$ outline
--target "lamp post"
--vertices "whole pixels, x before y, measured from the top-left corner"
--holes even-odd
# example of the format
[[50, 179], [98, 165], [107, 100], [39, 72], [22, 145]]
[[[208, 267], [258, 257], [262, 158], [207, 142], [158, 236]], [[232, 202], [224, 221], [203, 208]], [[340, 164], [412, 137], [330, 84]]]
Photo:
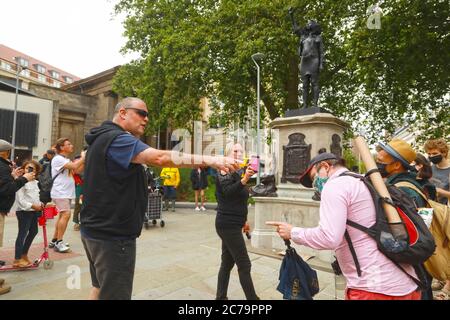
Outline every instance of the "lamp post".
[[16, 83], [15, 92], [15, 102], [13, 119], [12, 140], [12, 145], [13, 147], [11, 151], [10, 159], [13, 163], [14, 161], [15, 155], [16, 139], [16, 135], [17, 115], [18, 95], [19, 87], [19, 73], [27, 68], [22, 66], [17, 62]]
[[258, 160], [257, 185], [261, 184], [260, 183], [260, 67], [257, 62], [256, 60], [260, 60], [264, 58], [266, 56], [262, 53], [256, 53], [251, 56], [251, 57], [257, 68], [257, 156]]

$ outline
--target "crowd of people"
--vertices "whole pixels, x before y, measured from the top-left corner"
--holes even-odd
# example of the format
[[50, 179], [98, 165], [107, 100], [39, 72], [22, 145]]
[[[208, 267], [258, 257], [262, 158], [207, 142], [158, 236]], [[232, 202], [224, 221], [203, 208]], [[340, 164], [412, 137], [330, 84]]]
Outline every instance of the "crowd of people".
[[[242, 234], [250, 230], [247, 221], [249, 192], [247, 183], [255, 173], [250, 166], [242, 168], [244, 150], [240, 144], [228, 144], [224, 157], [202, 156], [199, 162], [192, 154], [175, 155], [171, 152], [152, 148], [140, 140], [148, 121], [147, 105], [139, 98], [125, 98], [116, 105], [113, 118], [90, 130], [86, 137], [87, 147], [71, 161], [74, 147], [68, 138], [58, 139], [52, 149], [48, 150], [40, 161], [28, 160], [17, 168], [9, 160], [12, 144], [0, 139], [0, 247], [2, 245], [5, 216], [17, 202], [18, 233], [15, 245], [14, 267], [27, 268], [32, 264], [27, 254], [38, 231], [37, 220], [46, 204], [41, 201], [38, 177], [49, 172], [53, 180], [51, 199], [59, 213], [49, 247], [62, 254], [70, 252], [70, 245], [63, 240], [71, 215], [71, 203], [75, 204], [73, 217], [74, 229], [80, 232], [81, 240], [89, 263], [92, 286], [89, 299], [131, 299], [136, 258], [136, 239], [140, 236], [147, 204], [147, 181], [143, 165], [163, 167], [160, 176], [163, 181], [165, 209], [175, 211], [176, 191], [180, 184], [180, 167], [192, 167], [190, 178], [195, 195], [195, 211], [205, 211], [205, 190], [208, 186], [207, 167], [217, 169], [216, 182], [217, 213], [214, 227], [222, 244], [221, 262], [218, 276], [216, 300], [228, 299], [227, 294], [231, 270], [236, 264], [241, 285], [247, 299], [258, 300], [251, 274], [251, 263]], [[440, 290], [435, 299], [446, 300], [450, 298], [450, 279], [433, 279], [424, 265], [403, 265], [402, 271], [387, 257], [380, 252], [375, 241], [367, 234], [346, 224], [349, 220], [366, 227], [373, 225], [376, 220], [374, 201], [369, 191], [362, 181], [345, 174], [348, 170], [344, 160], [331, 153], [322, 152], [311, 160], [309, 166], [300, 179], [302, 185], [316, 190], [315, 200], [320, 201], [320, 225], [315, 228], [299, 228], [285, 222], [268, 222], [276, 227], [281, 238], [316, 249], [335, 250], [337, 261], [347, 281], [346, 299], [373, 299], [406, 300], [433, 299], [433, 290]], [[448, 158], [449, 149], [445, 139], [428, 140], [423, 147], [427, 156], [417, 153], [406, 141], [394, 139], [388, 143], [378, 143], [376, 159], [377, 169], [388, 185], [398, 185], [416, 208], [426, 207], [430, 199], [448, 205], [450, 197], [450, 162]], [[0, 295], [12, 289], [0, 278]], [[419, 288], [415, 278], [426, 283], [426, 288]]]
[[[361, 230], [351, 226], [350, 221], [368, 228], [376, 222], [376, 213], [373, 198], [361, 179], [356, 179], [345, 173], [349, 171], [345, 166], [345, 162], [330, 153], [322, 153], [311, 160], [309, 168], [300, 179], [301, 184], [309, 188], [316, 186], [320, 196], [320, 222], [317, 228], [299, 228], [285, 222], [268, 222], [268, 224], [276, 226], [280, 237], [291, 240], [298, 244], [321, 250], [335, 250], [338, 264], [347, 281], [346, 300], [433, 300], [432, 290], [441, 290], [433, 299], [439, 300], [449, 300], [449, 279], [441, 279], [433, 282], [425, 264], [399, 266], [380, 252], [374, 239]], [[437, 200], [443, 204], [448, 205], [449, 193], [450, 163], [448, 159], [449, 148], [444, 139], [428, 140], [424, 146], [428, 159], [414, 150], [407, 142], [395, 138], [387, 144], [380, 142], [377, 148], [376, 163], [379, 172], [387, 184], [397, 186], [407, 195], [406, 200], [417, 209], [427, 207], [429, 200]], [[450, 226], [445, 224], [446, 232], [450, 233]], [[420, 289], [415, 279], [424, 285]], [[448, 270], [449, 265], [440, 266]], [[356, 255], [358, 264], [354, 261]], [[347, 241], [351, 239], [352, 245]]]

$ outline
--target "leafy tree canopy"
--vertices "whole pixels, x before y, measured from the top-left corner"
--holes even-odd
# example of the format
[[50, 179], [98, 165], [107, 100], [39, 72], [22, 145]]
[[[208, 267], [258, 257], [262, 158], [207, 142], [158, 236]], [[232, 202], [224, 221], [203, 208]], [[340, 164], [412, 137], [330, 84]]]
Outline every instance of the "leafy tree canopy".
[[449, 89], [450, 41], [449, 2], [445, 0], [399, 0], [382, 2], [381, 28], [372, 30], [367, 27], [369, 1], [341, 0], [239, 0], [119, 0], [115, 8], [116, 14], [125, 13], [125, 34], [128, 39], [123, 51], [140, 52], [141, 58], [121, 68], [115, 78], [115, 90], [122, 95], [136, 95], [147, 101], [151, 115], [151, 130], [165, 125], [170, 121], [173, 126], [185, 127], [187, 123], [200, 118], [201, 113], [199, 99], [207, 96], [215, 110], [211, 123], [226, 125], [238, 120], [242, 123], [249, 118], [249, 110], [256, 106], [256, 68], [250, 56], [257, 52], [265, 53], [265, 58], [260, 63], [262, 68], [261, 87], [264, 117], [273, 119], [284, 114], [285, 109], [298, 108], [298, 37], [293, 34], [287, 8], [296, 7], [295, 16], [299, 25], [305, 25], [310, 18], [321, 23], [325, 52], [325, 66], [321, 74], [321, 94], [319, 104], [351, 123], [354, 129], [365, 127], [373, 139], [378, 139], [384, 130], [389, 133], [407, 123], [423, 137], [444, 137], [449, 135]]

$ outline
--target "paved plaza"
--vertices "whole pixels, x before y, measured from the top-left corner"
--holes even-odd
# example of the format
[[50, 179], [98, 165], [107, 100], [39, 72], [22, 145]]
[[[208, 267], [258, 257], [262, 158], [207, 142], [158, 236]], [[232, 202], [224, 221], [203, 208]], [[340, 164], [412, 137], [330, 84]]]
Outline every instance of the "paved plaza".
[[[214, 299], [220, 262], [221, 244], [214, 227], [215, 211], [210, 208], [205, 212], [196, 212], [191, 208], [177, 208], [176, 212], [163, 212], [164, 228], [158, 224], [148, 229], [143, 229], [141, 237], [137, 240], [137, 260], [132, 299], [171, 300], [205, 300]], [[52, 270], [45, 270], [42, 265], [36, 270], [5, 272], [0, 274], [12, 287], [12, 292], [1, 296], [0, 299], [47, 299], [78, 300], [87, 298], [90, 290], [90, 279], [88, 263], [81, 243], [79, 231], [74, 231], [72, 221], [67, 230], [65, 241], [70, 243], [72, 253], [60, 254], [50, 250], [51, 259], [55, 261]], [[257, 294], [264, 300], [281, 300], [282, 296], [276, 289], [278, 282], [278, 274], [282, 258], [259, 253], [250, 253], [252, 264], [252, 275]], [[6, 218], [4, 247], [0, 249], [0, 259], [12, 262], [14, 244], [17, 233], [17, 220], [13, 215]], [[331, 273], [318, 271], [321, 292], [314, 299], [337, 299], [343, 299], [343, 290], [335, 290], [335, 277]], [[228, 295], [230, 300], [245, 299], [235, 266], [232, 272]], [[30, 259], [35, 258], [42, 252], [42, 228], [31, 249]], [[48, 222], [48, 236], [52, 236], [54, 229], [54, 219]], [[249, 220], [252, 227], [254, 211], [250, 208]], [[249, 251], [258, 252], [250, 247]]]

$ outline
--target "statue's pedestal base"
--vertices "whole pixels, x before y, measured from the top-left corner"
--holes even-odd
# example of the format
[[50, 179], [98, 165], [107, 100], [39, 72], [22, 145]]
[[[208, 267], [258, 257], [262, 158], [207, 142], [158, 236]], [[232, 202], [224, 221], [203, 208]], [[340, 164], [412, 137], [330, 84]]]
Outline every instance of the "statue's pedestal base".
[[[255, 226], [252, 232], [252, 237], [251, 241], [252, 247], [272, 250], [274, 249], [282, 251], [286, 248], [284, 242], [275, 231], [275, 227], [266, 225], [265, 221], [282, 221], [296, 226], [308, 228], [317, 227], [319, 220], [319, 202], [311, 200], [288, 197], [279, 197], [275, 198], [263, 197], [255, 197]], [[334, 252], [329, 250], [315, 250], [305, 246], [299, 246], [292, 243], [297, 250], [303, 254], [314, 256], [325, 262], [334, 262]]]
[[[343, 132], [348, 127], [347, 123], [328, 113], [315, 113], [315, 114], [285, 118], [277, 118], [270, 123], [270, 126], [273, 130], [273, 138], [274, 148], [276, 155], [277, 162], [276, 167], [276, 178], [277, 188], [282, 181], [288, 183], [282, 179], [283, 172], [292, 172], [293, 167], [285, 168], [285, 162], [284, 158], [285, 154], [284, 147], [289, 144], [289, 137], [294, 134], [300, 134], [304, 135], [304, 144], [311, 145], [309, 158], [304, 155], [307, 166], [310, 159], [317, 155], [320, 148], [325, 148], [327, 152], [332, 152], [333, 136], [337, 137], [339, 141], [343, 141]], [[295, 177], [299, 177], [302, 172], [301, 168], [296, 168]], [[342, 153], [342, 148], [339, 142], [338, 148]], [[287, 175], [292, 176], [292, 174]], [[299, 184], [294, 184], [298, 186]]]
[[314, 191], [313, 189], [306, 188], [300, 185], [291, 183], [287, 182], [289, 183], [281, 183], [277, 185], [277, 196], [283, 198], [289, 198], [304, 199], [308, 200], [312, 198]]
[[[285, 250], [285, 244], [276, 232], [274, 227], [265, 225], [265, 221], [282, 221], [287, 222], [297, 227], [310, 228], [317, 227], [319, 223], [319, 202], [312, 200], [314, 190], [289, 181], [295, 181], [306, 168], [302, 168], [298, 165], [308, 165], [310, 159], [317, 155], [319, 149], [324, 148], [329, 152], [342, 153], [342, 147], [340, 143], [343, 139], [343, 133], [348, 124], [329, 113], [325, 113], [319, 108], [291, 110], [291, 115], [298, 113], [309, 113], [305, 115], [299, 115], [276, 119], [269, 125], [273, 129], [273, 141], [277, 166], [276, 175], [277, 197], [255, 197], [255, 227], [252, 233], [252, 247], [271, 250]], [[334, 252], [330, 250], [316, 250], [303, 246], [296, 246], [299, 252], [316, 257], [326, 263], [334, 261]], [[292, 137], [300, 134], [305, 137], [300, 145], [308, 146], [303, 153], [289, 152], [294, 149], [288, 146]], [[302, 157], [303, 162], [299, 161], [297, 157]]]
[[318, 113], [332, 113], [321, 107], [311, 107], [309, 108], [304, 108], [294, 109], [290, 109], [285, 112], [285, 118], [290, 117], [301, 116], [310, 115]]

